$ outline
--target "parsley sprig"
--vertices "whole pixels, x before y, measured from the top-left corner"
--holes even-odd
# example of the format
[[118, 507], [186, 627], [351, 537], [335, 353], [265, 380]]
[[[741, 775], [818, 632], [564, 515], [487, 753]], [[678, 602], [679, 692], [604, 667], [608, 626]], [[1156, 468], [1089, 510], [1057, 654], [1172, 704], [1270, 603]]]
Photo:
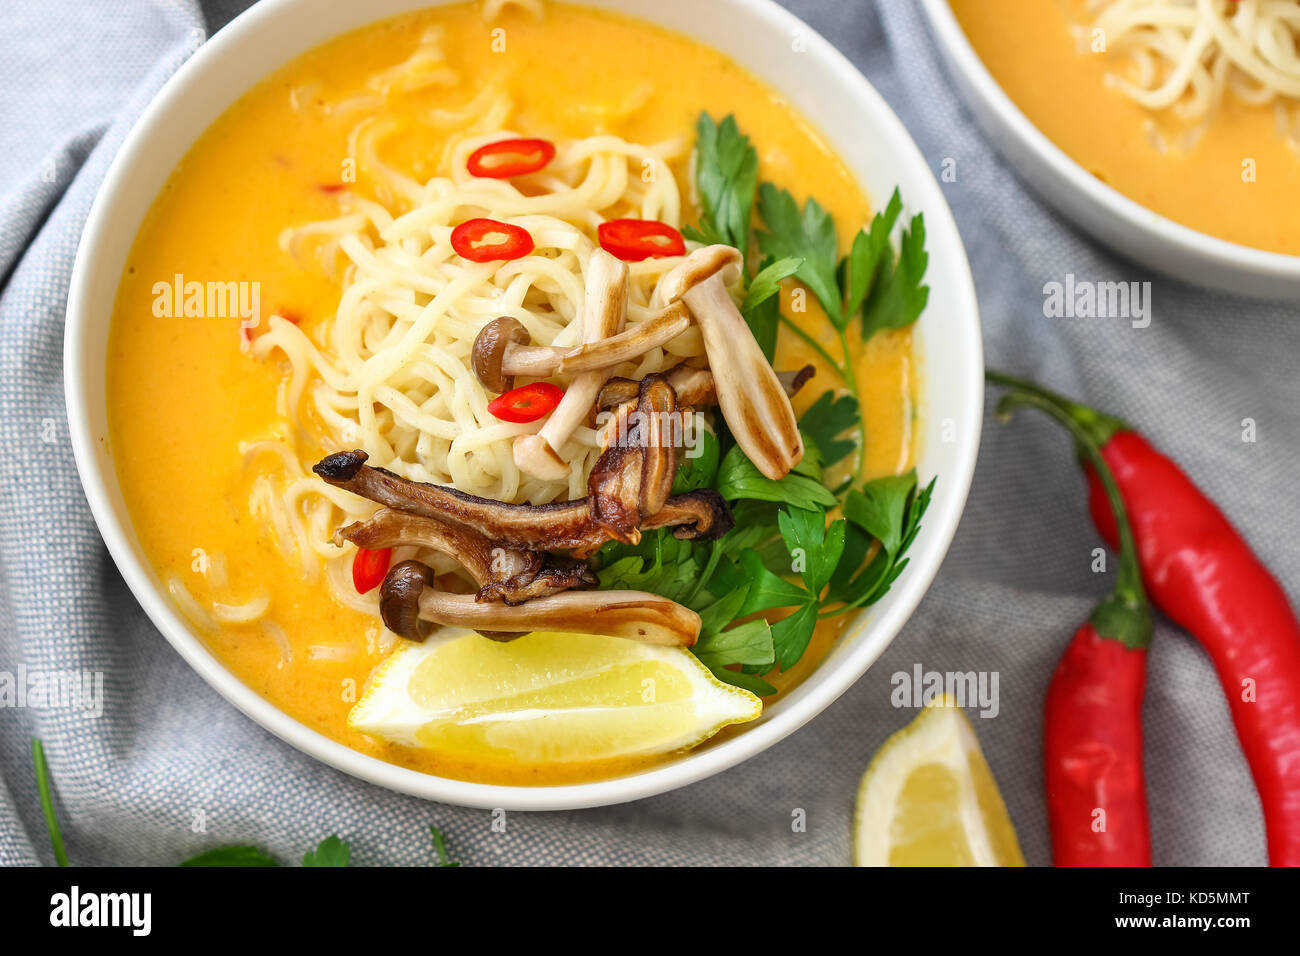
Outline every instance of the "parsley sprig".
[[[863, 342], [880, 330], [906, 327], [917, 319], [927, 304], [929, 289], [923, 282], [928, 263], [923, 215], [917, 214], [901, 232], [897, 256], [890, 241], [903, 211], [901, 194], [896, 189], [884, 209], [876, 213], [868, 227], [858, 231], [847, 253], [841, 256], [836, 225], [830, 213], [813, 197], [801, 209], [791, 193], [768, 182], [758, 183], [758, 153], [730, 115], [718, 124], [706, 112], [698, 119], [695, 179], [702, 214], [698, 227], [684, 230], [687, 237], [703, 242], [731, 244], [750, 260], [755, 243], [761, 258], [757, 274], [749, 281], [742, 311], [766, 356], [771, 360], [780, 324], [807, 343], [841, 377], [851, 397], [861, 398], [848, 333], [854, 319], [860, 317], [860, 337]], [[824, 344], [781, 313], [776, 295], [781, 281], [793, 275], [813, 293], [833, 328], [841, 356], [836, 358]], [[859, 457], [854, 473], [860, 477], [864, 463], [865, 425], [857, 420]], [[763, 228], [754, 232], [750, 225], [757, 192], [756, 209]]]
[[[692, 651], [721, 679], [765, 696], [776, 691], [761, 675], [795, 666], [806, 651], [818, 622], [874, 603], [883, 597], [908, 563], [907, 553], [930, 501], [933, 483], [919, 488], [915, 472], [862, 481], [865, 433], [848, 331], [859, 316], [862, 341], [881, 329], [904, 327], [917, 319], [928, 299], [924, 222], [918, 214], [901, 234], [897, 255], [891, 241], [903, 207], [898, 191], [841, 257], [834, 219], [814, 198], [800, 207], [788, 191], [758, 181], [758, 155], [731, 115], [716, 123], [706, 112], [698, 120], [695, 181], [701, 209], [700, 223], [683, 231], [693, 241], [734, 245], [747, 259], [741, 311], [769, 361], [782, 323], [806, 342], [844, 379], [844, 392], [825, 391], [799, 419], [806, 452], [798, 468], [776, 482], [757, 470], [719, 420], [680, 465], [673, 492], [713, 487], [731, 504], [737, 523], [723, 538], [712, 542], [682, 541], [665, 529], [647, 532], [635, 547], [611, 542], [598, 555], [600, 587], [651, 591], [692, 608], [701, 615], [701, 633]], [[781, 282], [792, 277], [805, 285], [818, 300], [839, 342], [841, 359], [781, 313]], [[855, 453], [848, 478], [833, 488], [826, 481]], [[763, 229], [752, 228], [755, 211]]]
[[[51, 780], [42, 741], [34, 738], [31, 743], [34, 769], [39, 797], [57, 864], [63, 868], [69, 865], [53, 801]], [[181, 867], [279, 867], [279, 861], [256, 846], [248, 845], [233, 845], [210, 849], [187, 859], [177, 865]], [[303, 856], [302, 867], [345, 867], [349, 865], [351, 854], [350, 845], [336, 834], [331, 834]], [[456, 867], [461, 863], [450, 860], [444, 835], [436, 826], [430, 825], [434, 864], [441, 867]]]

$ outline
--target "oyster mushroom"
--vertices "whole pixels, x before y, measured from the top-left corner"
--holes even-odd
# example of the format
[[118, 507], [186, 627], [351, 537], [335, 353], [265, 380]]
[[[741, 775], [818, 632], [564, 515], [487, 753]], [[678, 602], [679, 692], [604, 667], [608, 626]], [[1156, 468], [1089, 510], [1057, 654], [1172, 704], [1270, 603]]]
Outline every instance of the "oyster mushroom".
[[640, 540], [640, 528], [646, 519], [662, 510], [666, 504], [677, 469], [676, 447], [680, 443], [682, 428], [674, 391], [663, 374], [655, 374], [641, 379], [637, 404], [624, 406], [605, 426], [605, 449], [596, 461], [588, 480], [589, 500], [592, 520], [618, 540], [634, 544]]
[[536, 630], [576, 633], [598, 633], [660, 645], [691, 646], [698, 636], [701, 621], [696, 613], [663, 597], [640, 591], [572, 591], [540, 597], [518, 606], [480, 602], [472, 595], [454, 594], [436, 590], [433, 569], [417, 561], [404, 561], [390, 569], [380, 589], [380, 612], [386, 626], [399, 636], [422, 642], [436, 625], [468, 627], [506, 641]]
[[[565, 391], [564, 396], [538, 433], [517, 437], [513, 447], [514, 462], [523, 471], [545, 480], [561, 480], [568, 475], [569, 465], [559, 454], [576, 428], [586, 420], [601, 387], [609, 376], [607, 370], [595, 369], [578, 373]], [[592, 344], [618, 334], [624, 326], [627, 311], [629, 270], [626, 264], [601, 249], [595, 249], [588, 264], [582, 322], [584, 344]]]
[[346, 541], [367, 549], [413, 546], [440, 551], [456, 560], [479, 586], [477, 599], [481, 601], [500, 601], [508, 605], [516, 605], [535, 598], [571, 588], [595, 586], [597, 582], [585, 563], [543, 552], [509, 547], [489, 539], [475, 529], [429, 516], [382, 508], [370, 517], [337, 530], [334, 536], [336, 545]]
[[[422, 515], [471, 528], [501, 547], [538, 551], [571, 550], [576, 557], [588, 556], [610, 539], [611, 534], [592, 519], [589, 497], [540, 505], [511, 504], [475, 496], [453, 488], [408, 480], [386, 470], [365, 465], [367, 454], [359, 449], [329, 455], [312, 467], [316, 475], [331, 484], [398, 511]], [[662, 508], [644, 520], [643, 528], [674, 527], [674, 536], [684, 539], [714, 539], [726, 533], [734, 524], [730, 510], [715, 490], [703, 489], [667, 498]]]
[[741, 448], [765, 476], [776, 481], [788, 474], [803, 458], [803, 446], [794, 411], [782, 384], [758, 345], [726, 287], [739, 279], [742, 259], [740, 253], [730, 246], [714, 245], [698, 249], [661, 279], [657, 292], [663, 302], [684, 301], [701, 328], [721, 412]]

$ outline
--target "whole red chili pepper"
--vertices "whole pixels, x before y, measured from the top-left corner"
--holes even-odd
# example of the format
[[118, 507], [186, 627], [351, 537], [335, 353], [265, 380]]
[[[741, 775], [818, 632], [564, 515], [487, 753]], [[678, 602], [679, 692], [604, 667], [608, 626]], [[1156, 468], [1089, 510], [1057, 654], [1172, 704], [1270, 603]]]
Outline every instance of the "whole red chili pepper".
[[1152, 624], [1138, 564], [1137, 550], [1116, 482], [1091, 436], [1062, 410], [1033, 391], [1013, 389], [1004, 396], [997, 409], [1003, 417], [1019, 406], [1037, 407], [1065, 426], [1090, 462], [1118, 518], [1119, 552], [1115, 583], [1111, 595], [1094, 609], [1089, 621], [1079, 628], [1052, 676], [1046, 695], [1044, 729], [1045, 779], [1054, 863], [1059, 866], [1151, 866], [1150, 839], [1143, 772], [1141, 711]]
[[[1063, 409], [1091, 435], [1114, 475], [1129, 514], [1137, 544], [1143, 578], [1157, 607], [1196, 638], [1210, 655], [1228, 699], [1236, 730], [1261, 798], [1271, 865], [1300, 865], [1300, 625], [1283, 589], [1221, 512], [1176, 465], [1120, 420], [999, 373], [989, 373], [989, 380], [1032, 390]], [[1113, 513], [1093, 470], [1091, 504], [1093, 519], [1104, 536], [1113, 542], [1116, 532]]]

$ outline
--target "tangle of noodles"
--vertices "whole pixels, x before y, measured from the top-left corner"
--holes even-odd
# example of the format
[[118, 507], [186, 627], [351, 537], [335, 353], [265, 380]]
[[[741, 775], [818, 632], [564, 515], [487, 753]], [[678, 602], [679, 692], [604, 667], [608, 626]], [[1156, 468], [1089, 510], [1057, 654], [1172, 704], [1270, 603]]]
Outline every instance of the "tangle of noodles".
[[1172, 110], [1182, 121], [1201, 122], [1210, 118], [1228, 93], [1249, 105], [1275, 104], [1283, 134], [1293, 139], [1293, 109], [1300, 101], [1300, 53], [1296, 50], [1300, 29], [1300, 2], [1287, 0], [1090, 0], [1086, 8], [1094, 15], [1093, 38], [1104, 38], [1106, 52], [1127, 60], [1128, 70], [1106, 76], [1110, 85], [1143, 106], [1154, 111]]
[[[674, 170], [685, 171], [688, 140], [639, 145], [608, 134], [557, 142], [557, 156], [544, 170], [508, 181], [472, 177], [465, 166], [468, 155], [482, 144], [528, 134], [508, 128], [514, 105], [502, 91], [487, 86], [455, 102], [449, 94], [426, 116], [430, 128], [446, 143], [433, 178], [421, 183], [384, 163], [383, 146], [401, 132], [380, 110], [387, 98], [431, 85], [458, 87], [461, 79], [441, 54], [439, 29], [426, 31], [412, 57], [372, 78], [365, 92], [345, 101], [359, 116], [348, 143], [359, 181], [341, 194], [339, 216], [288, 228], [280, 242], [302, 265], [339, 279], [337, 311], [306, 329], [274, 314], [250, 347], [255, 359], [283, 362], [285, 378], [280, 397], [281, 427], [240, 449], [253, 478], [250, 509], [307, 579], [324, 579], [332, 594], [345, 605], [377, 616], [377, 593], [357, 594], [350, 577], [353, 547], [337, 548], [330, 539], [338, 525], [367, 516], [375, 505], [316, 479], [309, 468], [322, 454], [345, 448], [364, 448], [373, 464], [415, 480], [445, 484], [497, 500], [539, 503], [582, 496], [597, 450], [597, 432], [582, 426], [562, 451], [570, 473], [561, 481], [544, 481], [519, 471], [512, 456], [513, 440], [542, 426], [501, 422], [486, 410], [492, 395], [479, 384], [470, 366], [471, 345], [483, 325], [502, 315], [522, 322], [536, 345], [578, 345], [586, 272], [600, 222], [621, 217], [656, 219], [680, 227], [682, 203]], [[507, 221], [527, 229], [536, 244], [533, 253], [517, 260], [477, 263], [460, 258], [449, 244], [453, 226], [477, 216]], [[681, 259], [659, 258], [631, 264], [630, 326], [653, 315], [657, 280]], [[640, 377], [704, 352], [695, 329], [614, 373]], [[419, 554], [441, 574], [456, 570], [455, 563], [438, 554]], [[626, 104], [629, 113], [643, 104], [649, 93]], [[489, 3], [484, 15], [494, 16], [505, 3]]]

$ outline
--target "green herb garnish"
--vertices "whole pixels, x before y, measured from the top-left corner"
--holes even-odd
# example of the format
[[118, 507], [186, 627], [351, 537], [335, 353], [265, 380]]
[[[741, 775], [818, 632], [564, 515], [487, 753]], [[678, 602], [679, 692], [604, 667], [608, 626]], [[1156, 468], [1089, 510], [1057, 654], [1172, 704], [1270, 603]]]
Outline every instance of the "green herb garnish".
[[696, 182], [702, 214], [697, 228], [686, 227], [682, 232], [686, 237], [707, 244], [723, 244], [732, 246], [744, 253], [748, 251], [751, 214], [758, 175], [758, 156], [748, 138], [739, 132], [734, 116], [729, 115], [718, 125], [706, 111], [697, 121]]
[[279, 862], [258, 848], [250, 845], [238, 845], [216, 848], [200, 853], [178, 864], [181, 867], [279, 867]]
[[[791, 194], [767, 182], [759, 187], [758, 211], [766, 229], [757, 233], [758, 246], [766, 256], [803, 259], [794, 275], [814, 293], [836, 334], [842, 357], [836, 358], [822, 343], [783, 315], [777, 319], [812, 348], [842, 379], [851, 397], [861, 400], [847, 332], [854, 318], [861, 314], [861, 337], [864, 341], [880, 329], [904, 327], [917, 319], [927, 303], [929, 289], [921, 283], [928, 264], [923, 216], [918, 214], [902, 234], [897, 263], [889, 239], [902, 210], [902, 198], [896, 189], [885, 209], [875, 215], [869, 228], [858, 231], [848, 255], [840, 259], [836, 227], [829, 213], [814, 199], [809, 199], [801, 212]], [[857, 420], [859, 457], [855, 475], [861, 477], [866, 439], [864, 422]]]
[[458, 867], [462, 865], [457, 861], [453, 861], [449, 858], [445, 838], [441, 831], [434, 825], [429, 826], [433, 845], [436, 856], [436, 864], [441, 867]]
[[314, 851], [308, 851], [304, 856], [301, 864], [305, 867], [346, 867], [350, 860], [350, 847], [348, 843], [339, 838], [336, 834], [332, 834], [320, 843]]
[[31, 744], [35, 774], [40, 801], [49, 836], [58, 866], [66, 868], [69, 864], [53, 804], [52, 789], [43, 744], [39, 739], [33, 738]]
[[[865, 431], [847, 331], [860, 316], [862, 338], [915, 321], [927, 303], [925, 229], [919, 214], [901, 234], [897, 256], [890, 241], [904, 208], [897, 191], [841, 258], [834, 219], [814, 198], [801, 207], [789, 193], [769, 183], [759, 184], [757, 153], [730, 116], [718, 123], [706, 114], [699, 121], [695, 176], [702, 212], [700, 224], [683, 232], [695, 241], [733, 245], [746, 257], [741, 311], [769, 362], [774, 354], [779, 326], [783, 323], [814, 349], [843, 379], [848, 394], [825, 391], [800, 418], [805, 458], [791, 473], [775, 481], [761, 474], [727, 432], [724, 421], [702, 436], [698, 458], [682, 459], [673, 488], [675, 494], [707, 487], [717, 490], [733, 509], [736, 525], [718, 541], [698, 542], [676, 539], [667, 528], [645, 532], [638, 545], [606, 544], [597, 557], [600, 587], [647, 590], [690, 607], [701, 615], [701, 631], [693, 653], [721, 679], [765, 696], [776, 690], [758, 675], [791, 668], [804, 654], [818, 621], [879, 601], [907, 564], [906, 555], [930, 501], [933, 483], [919, 490], [915, 473], [862, 481]], [[781, 313], [780, 284], [792, 277], [805, 284], [819, 302], [837, 338], [841, 359]], [[750, 219], [755, 207], [763, 228], [752, 233]], [[753, 615], [785, 612], [773, 623]], [[842, 467], [857, 450], [857, 462]]]
[[[280, 862], [256, 846], [248, 845], [232, 845], [204, 851], [179, 863], [179, 867], [278, 867]], [[64, 867], [69, 865], [53, 805], [50, 778], [42, 742], [38, 739], [32, 739], [32, 750], [35, 775], [42, 808], [58, 865]], [[349, 865], [351, 852], [349, 844], [336, 834], [331, 834], [304, 855], [302, 862], [303, 867], [345, 867]], [[444, 837], [436, 826], [430, 826], [437, 861], [439, 866], [460, 866], [459, 862], [449, 861]]]

